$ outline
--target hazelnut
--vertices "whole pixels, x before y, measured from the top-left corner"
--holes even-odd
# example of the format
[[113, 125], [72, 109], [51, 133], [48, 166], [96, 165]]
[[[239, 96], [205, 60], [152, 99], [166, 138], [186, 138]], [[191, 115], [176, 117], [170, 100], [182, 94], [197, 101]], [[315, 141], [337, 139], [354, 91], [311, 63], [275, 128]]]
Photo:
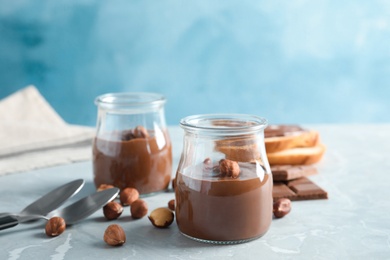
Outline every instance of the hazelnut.
[[226, 159], [223, 159], [219, 161], [219, 165], [221, 177], [225, 177], [225, 176], [234, 178], [238, 178], [238, 177], [240, 173], [240, 168], [237, 162], [235, 161], [230, 160]]
[[136, 200], [139, 198], [139, 194], [138, 190], [134, 188], [129, 187], [124, 189], [120, 192], [120, 200], [122, 204], [123, 205], [125, 206], [130, 205]]
[[172, 189], [175, 189], [176, 185], [176, 180], [174, 177], [171, 181], [172, 187]]
[[134, 219], [138, 219], [143, 217], [147, 214], [148, 210], [148, 208], [147, 204], [144, 200], [140, 199], [134, 201], [131, 205], [130, 209], [131, 215]]
[[128, 130], [123, 132], [122, 132], [121, 136], [121, 140], [124, 141], [128, 141], [134, 138], [134, 135], [132, 130]]
[[291, 210], [291, 202], [289, 199], [285, 198], [279, 198], [273, 205], [273, 212], [275, 217], [277, 218], [281, 218], [288, 214]]
[[169, 201], [168, 204], [168, 208], [173, 211], [175, 210], [175, 200], [173, 199]]
[[211, 158], [207, 157], [209, 158], [204, 159], [203, 163], [207, 165], [210, 165], [212, 163]]
[[218, 174], [220, 173], [220, 166], [219, 165], [215, 165], [214, 167], [213, 165], [211, 169], [213, 173]]
[[115, 246], [119, 246], [123, 245], [126, 241], [126, 237], [125, 233], [123, 229], [120, 225], [114, 224], [112, 224], [107, 227], [104, 233], [104, 240], [108, 245]]
[[211, 159], [212, 158], [207, 157], [209, 158], [204, 159], [203, 164], [203, 166], [204, 170], [209, 171], [209, 170], [213, 170], [213, 163]]
[[165, 228], [172, 224], [172, 223], [174, 219], [174, 215], [172, 211], [167, 208], [158, 208], [154, 210], [153, 210], [149, 216], [148, 218], [155, 227], [160, 228]]
[[142, 126], [138, 126], [133, 130], [133, 134], [135, 138], [148, 138], [149, 136], [149, 134], [146, 128]]
[[106, 219], [111, 220], [116, 219], [122, 214], [123, 210], [123, 209], [122, 205], [117, 202], [113, 201], [108, 203], [103, 207], [103, 212]]
[[66, 228], [66, 224], [64, 219], [60, 217], [53, 217], [49, 219], [49, 220], [46, 224], [45, 229], [46, 235], [51, 237], [55, 237], [63, 233], [64, 232]]
[[97, 191], [100, 191], [105, 190], [110, 188], [114, 188], [114, 186], [109, 184], [101, 184], [97, 189]]

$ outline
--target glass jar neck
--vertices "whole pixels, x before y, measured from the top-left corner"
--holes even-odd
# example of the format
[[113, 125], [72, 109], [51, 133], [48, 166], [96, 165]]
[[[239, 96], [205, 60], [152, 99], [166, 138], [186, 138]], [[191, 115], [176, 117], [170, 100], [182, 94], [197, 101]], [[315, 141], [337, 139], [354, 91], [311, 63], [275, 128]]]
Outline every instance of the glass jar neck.
[[162, 109], [166, 101], [165, 97], [159, 94], [153, 93], [143, 93], [111, 93], [99, 96], [95, 99], [95, 103], [99, 109], [109, 113], [126, 114], [132, 114], [149, 113], [156, 112]]
[[200, 115], [190, 116], [185, 118], [180, 121], [180, 126], [185, 130], [186, 134], [194, 134], [198, 136], [223, 137], [229, 137], [251, 135], [264, 133], [264, 130], [267, 125], [267, 120], [264, 118], [252, 115], [238, 114], [209, 114], [207, 115]]
[[153, 93], [111, 93], [99, 96], [94, 100], [98, 108], [97, 121], [97, 133], [102, 134], [113, 131], [121, 131], [133, 129], [140, 126], [153, 131], [153, 135], [157, 131], [163, 131], [166, 127], [164, 111], [164, 105], [166, 101], [165, 97], [159, 94]]

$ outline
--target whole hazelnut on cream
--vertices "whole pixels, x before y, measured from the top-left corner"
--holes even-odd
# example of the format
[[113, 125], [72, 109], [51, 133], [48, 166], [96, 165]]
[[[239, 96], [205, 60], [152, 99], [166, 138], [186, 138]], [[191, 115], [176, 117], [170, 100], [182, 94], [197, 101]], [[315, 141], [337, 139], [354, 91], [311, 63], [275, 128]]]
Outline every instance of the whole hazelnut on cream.
[[238, 177], [240, 173], [240, 168], [237, 162], [235, 161], [230, 160], [226, 159], [223, 159], [219, 161], [219, 165], [221, 177], [225, 177], [238, 178]]
[[133, 134], [135, 138], [148, 138], [149, 136], [149, 134], [146, 128], [142, 126], [138, 126], [133, 130]]

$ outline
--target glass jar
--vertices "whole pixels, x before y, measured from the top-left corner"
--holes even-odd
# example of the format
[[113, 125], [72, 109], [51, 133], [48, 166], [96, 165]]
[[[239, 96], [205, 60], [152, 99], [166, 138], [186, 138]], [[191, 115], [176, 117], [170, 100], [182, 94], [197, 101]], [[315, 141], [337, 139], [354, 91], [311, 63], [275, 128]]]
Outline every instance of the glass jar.
[[95, 187], [99, 187], [102, 184], [110, 184], [122, 189], [129, 187], [136, 188], [140, 194], [149, 194], [165, 190], [168, 186], [171, 179], [172, 165], [172, 154], [171, 143], [165, 123], [164, 106], [166, 100], [162, 95], [151, 93], [111, 93], [100, 96], [95, 99], [95, 103], [98, 108], [97, 124], [96, 135], [93, 142], [93, 170]]
[[227, 114], [212, 114], [191, 116], [181, 120], [180, 125], [185, 131], [183, 148], [175, 179], [176, 219], [180, 232], [186, 236], [202, 242], [221, 244], [229, 244], [246, 242], [259, 237], [266, 233], [272, 221], [272, 192], [273, 182], [270, 168], [265, 151], [264, 132], [267, 122], [264, 118], [251, 115]]

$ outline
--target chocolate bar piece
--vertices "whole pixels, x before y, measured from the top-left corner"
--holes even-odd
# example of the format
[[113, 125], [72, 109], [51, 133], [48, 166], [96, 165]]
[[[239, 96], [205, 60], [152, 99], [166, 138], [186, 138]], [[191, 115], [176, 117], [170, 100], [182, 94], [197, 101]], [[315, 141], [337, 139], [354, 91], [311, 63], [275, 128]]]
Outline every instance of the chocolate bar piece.
[[286, 181], [296, 179], [302, 177], [309, 176], [315, 174], [317, 174], [317, 170], [314, 166], [310, 165], [275, 165], [276, 166], [271, 166], [271, 170], [273, 175], [273, 180], [276, 181]]
[[279, 182], [274, 182], [273, 189], [273, 197], [274, 201], [280, 198], [287, 198], [293, 201], [304, 200], [325, 199], [329, 198], [327, 192], [306, 177], [303, 177], [295, 180]]
[[288, 198], [295, 197], [296, 195], [288, 186], [281, 182], [277, 182], [273, 184], [273, 198], [275, 199], [284, 198]]

